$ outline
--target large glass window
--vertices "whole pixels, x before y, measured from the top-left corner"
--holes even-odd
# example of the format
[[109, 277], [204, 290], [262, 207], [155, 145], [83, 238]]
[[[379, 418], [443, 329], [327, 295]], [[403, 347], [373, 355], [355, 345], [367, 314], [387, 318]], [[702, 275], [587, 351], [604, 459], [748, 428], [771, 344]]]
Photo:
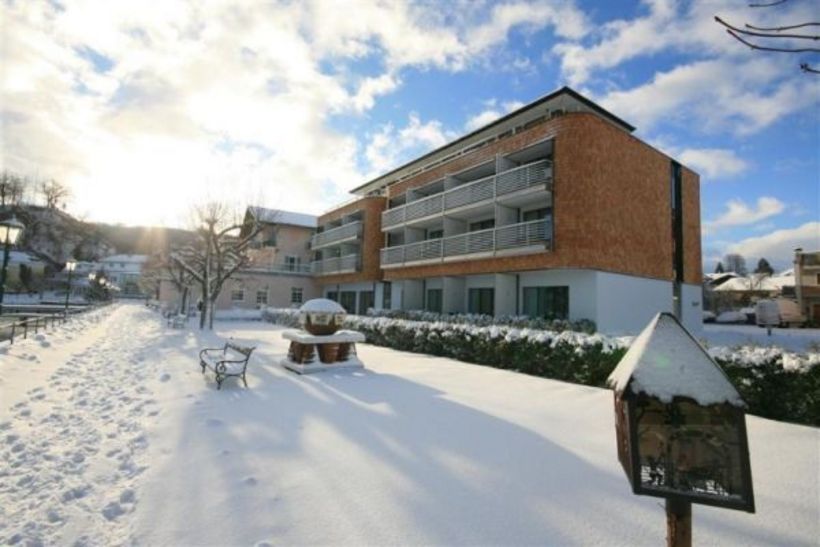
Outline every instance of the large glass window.
[[358, 311], [359, 315], [365, 315], [368, 309], [375, 307], [375, 295], [374, 291], [359, 291], [359, 298]]
[[442, 313], [443, 305], [442, 303], [443, 299], [443, 289], [428, 289], [426, 297], [426, 310], [432, 312], [438, 313]]
[[524, 315], [549, 319], [566, 319], [569, 315], [569, 288], [566, 286], [557, 286], [553, 287], [523, 287], [523, 311]]
[[244, 289], [242, 288], [234, 288], [231, 292], [231, 300], [234, 302], [240, 302], [244, 301]]
[[383, 309], [391, 309], [392, 301], [392, 286], [390, 282], [383, 282]]
[[494, 288], [472, 288], [468, 290], [468, 313], [475, 314], [494, 315]]
[[341, 291], [339, 294], [339, 304], [350, 314], [356, 314], [356, 291]]
[[522, 213], [522, 222], [526, 222], [531, 221], [545, 219], [550, 213], [550, 208], [545, 207], [538, 209], [526, 211]]
[[328, 299], [334, 301], [338, 301], [338, 292], [336, 291], [328, 291], [326, 297]]
[[469, 231], [471, 232], [476, 231], [493, 228], [495, 225], [495, 219], [488, 219], [482, 221], [474, 222], [469, 224]]

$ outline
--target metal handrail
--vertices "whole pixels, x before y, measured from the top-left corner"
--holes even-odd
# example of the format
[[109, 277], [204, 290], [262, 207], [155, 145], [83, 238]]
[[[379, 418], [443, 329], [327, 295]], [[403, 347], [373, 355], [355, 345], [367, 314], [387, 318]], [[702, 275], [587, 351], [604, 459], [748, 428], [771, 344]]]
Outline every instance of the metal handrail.
[[[67, 309], [60, 313], [43, 314], [32, 316], [28, 316], [19, 320], [4, 324], [0, 322], [0, 332], [4, 332], [8, 333], [7, 337], [0, 336], [0, 341], [8, 340], [11, 345], [22, 330], [24, 340], [28, 337], [29, 331], [33, 329], [33, 334], [37, 334], [42, 330], [46, 330], [50, 324], [53, 329], [56, 323], [65, 323], [70, 315], [74, 315], [98, 308], [98, 305], [92, 305], [79, 309]], [[14, 317], [7, 315], [0, 315], [0, 321], [5, 317]]]
[[332, 243], [361, 235], [362, 229], [362, 221], [355, 221], [350, 223], [313, 235], [311, 239], [311, 247], [315, 249]]
[[545, 159], [519, 166], [495, 175], [488, 176], [400, 206], [388, 209], [382, 212], [382, 227], [384, 228], [432, 215], [442, 213], [448, 210], [492, 199], [498, 196], [549, 182], [552, 161]]
[[405, 245], [383, 248], [380, 255], [381, 265], [391, 265], [417, 261], [441, 259], [454, 256], [482, 253], [490, 253], [502, 250], [550, 243], [552, 239], [552, 232], [550, 218], [531, 221], [459, 234], [445, 238], [421, 241]]
[[312, 270], [314, 274], [319, 275], [335, 273], [346, 271], [357, 271], [359, 267], [359, 254], [352, 254], [339, 257], [335, 257], [317, 261], [311, 263]]

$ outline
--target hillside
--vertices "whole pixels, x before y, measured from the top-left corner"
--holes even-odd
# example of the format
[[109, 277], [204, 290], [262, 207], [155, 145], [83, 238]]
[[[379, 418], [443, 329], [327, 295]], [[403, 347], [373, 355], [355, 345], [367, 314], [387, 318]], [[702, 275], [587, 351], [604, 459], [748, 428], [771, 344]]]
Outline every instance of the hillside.
[[78, 219], [63, 211], [34, 205], [25, 205], [12, 208], [11, 212], [26, 226], [19, 245], [21, 249], [29, 251], [56, 266], [71, 258], [84, 261], [93, 261], [112, 254], [150, 254], [184, 242], [187, 238], [192, 236], [191, 232], [183, 230], [158, 227], [129, 227], [87, 222]]

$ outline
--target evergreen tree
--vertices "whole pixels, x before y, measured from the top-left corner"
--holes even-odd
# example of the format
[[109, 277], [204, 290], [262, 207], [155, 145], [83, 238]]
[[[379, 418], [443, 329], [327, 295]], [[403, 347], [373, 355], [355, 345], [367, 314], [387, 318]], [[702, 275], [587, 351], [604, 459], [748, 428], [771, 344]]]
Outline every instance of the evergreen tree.
[[760, 274], [773, 275], [774, 271], [769, 262], [765, 258], [761, 258], [758, 262], [756, 269], [755, 268], [754, 273]]
[[725, 270], [721, 261], [718, 261], [717, 266], [715, 270], [715, 273], [724, 273]]

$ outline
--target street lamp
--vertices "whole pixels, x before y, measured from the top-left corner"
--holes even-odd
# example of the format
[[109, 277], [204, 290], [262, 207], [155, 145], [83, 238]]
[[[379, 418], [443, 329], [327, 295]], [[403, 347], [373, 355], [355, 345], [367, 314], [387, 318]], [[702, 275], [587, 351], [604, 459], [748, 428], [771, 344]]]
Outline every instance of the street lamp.
[[72, 273], [75, 269], [77, 264], [74, 260], [70, 260], [66, 262], [65, 268], [68, 273], [67, 288], [66, 298], [65, 303], [65, 309], [66, 315], [68, 312], [68, 308], [71, 291], [71, 283]]
[[15, 244], [20, 235], [24, 229], [24, 225], [13, 216], [0, 222], [0, 241], [4, 241], [4, 247], [2, 267], [0, 271], [0, 314], [2, 314], [2, 308], [5, 291], [5, 285], [11, 246]]

